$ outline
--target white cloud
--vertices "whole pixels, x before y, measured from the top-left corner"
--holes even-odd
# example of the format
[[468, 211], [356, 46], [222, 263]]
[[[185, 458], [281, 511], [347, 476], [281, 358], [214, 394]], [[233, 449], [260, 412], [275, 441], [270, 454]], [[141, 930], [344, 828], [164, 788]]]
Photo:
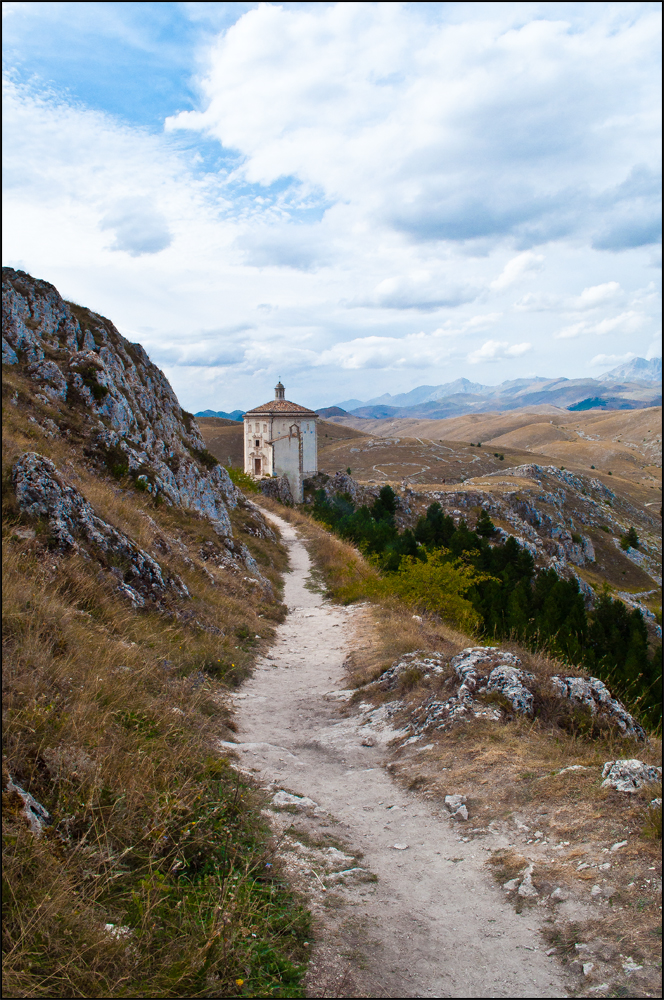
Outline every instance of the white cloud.
[[536, 254], [531, 251], [526, 251], [513, 258], [507, 263], [499, 276], [491, 282], [489, 287], [495, 291], [501, 291], [511, 285], [527, 276], [532, 276], [543, 268], [544, 255]]
[[479, 290], [468, 285], [452, 283], [443, 276], [433, 274], [428, 270], [383, 279], [376, 287], [372, 296], [365, 302], [359, 304], [375, 305], [382, 308], [431, 310], [443, 307], [453, 307], [471, 302], [477, 298]]
[[[564, 19], [550, 5], [276, 4], [229, 5], [237, 22], [198, 49], [186, 69], [199, 74], [199, 111], [170, 117], [166, 133], [148, 131], [48, 91], [36, 81], [21, 87], [11, 75], [5, 105], [5, 250], [9, 259], [53, 283], [66, 295], [102, 312], [167, 366], [186, 407], [232, 409], [262, 398], [278, 376], [299, 384], [309, 406], [324, 394], [369, 395], [395, 390], [392, 372], [406, 371], [411, 382], [447, 381], [466, 374], [467, 366], [507, 361], [511, 378], [529, 371], [582, 374], [592, 351], [566, 339], [602, 333], [607, 354], [629, 346], [643, 357], [658, 325], [651, 250], [638, 248], [654, 227], [658, 141], [653, 63], [657, 53], [655, 5], [566, 5]], [[49, 18], [72, 17], [73, 5], [27, 4], [26, 33], [47, 6]], [[112, 8], [114, 45], [123, 37], [124, 5], [77, 5], [87, 11]], [[530, 292], [511, 307], [519, 281], [530, 281]], [[102, 19], [98, 44], [108, 46], [108, 19]], [[146, 51], [159, 42], [146, 31], [140, 40]], [[102, 80], [89, 97], [93, 104], [103, 90]]]
[[526, 342], [509, 346], [507, 341], [500, 341], [488, 340], [481, 347], [474, 351], [469, 353], [466, 360], [471, 364], [475, 364], [483, 362], [497, 362], [521, 356], [531, 350], [532, 346], [530, 343]]
[[644, 314], [634, 311], [627, 311], [613, 317], [608, 317], [599, 321], [581, 321], [564, 327], [554, 335], [556, 339], [568, 339], [587, 334], [593, 334], [602, 335], [610, 333], [633, 334], [639, 331], [648, 319]]
[[338, 366], [344, 369], [395, 369], [422, 368], [440, 365], [454, 353], [449, 343], [436, 334], [428, 335], [420, 333], [398, 338], [370, 336], [341, 343], [321, 353], [314, 363], [318, 366]]
[[579, 310], [593, 309], [611, 302], [615, 300], [622, 290], [619, 282], [613, 281], [590, 287], [585, 288], [579, 296], [570, 300], [567, 307]]
[[[656, 181], [648, 187], [643, 178], [657, 168], [658, 129], [651, 110], [658, 97], [650, 63], [657, 58], [658, 10], [647, 8], [619, 24], [601, 4], [591, 24], [551, 19], [545, 12], [524, 23], [514, 5], [482, 6], [459, 23], [424, 15], [420, 5], [351, 3], [280, 6], [265, 3], [245, 14], [209, 48], [200, 82], [202, 110], [182, 112], [167, 119], [167, 129], [202, 132], [241, 154], [236, 177], [268, 187], [282, 178], [297, 178], [307, 191], [354, 206], [356, 219], [397, 228], [414, 241], [500, 239], [508, 233], [531, 245], [569, 233], [594, 232], [612, 248], [656, 239], [648, 232], [648, 205], [654, 204]], [[500, 290], [538, 265], [537, 255], [521, 255], [509, 264], [494, 286]], [[635, 215], [638, 201], [642, 234], [625, 229], [624, 213]], [[643, 173], [631, 175], [636, 163]]]
[[150, 198], [121, 198], [105, 215], [100, 222], [100, 229], [113, 231], [116, 239], [109, 249], [125, 251], [133, 257], [160, 252], [170, 245], [172, 238], [166, 218], [153, 203]]
[[599, 354], [593, 357], [589, 364], [590, 367], [600, 367], [611, 368], [623, 363], [629, 361], [638, 356], [632, 352], [627, 352], [621, 355], [615, 354]]

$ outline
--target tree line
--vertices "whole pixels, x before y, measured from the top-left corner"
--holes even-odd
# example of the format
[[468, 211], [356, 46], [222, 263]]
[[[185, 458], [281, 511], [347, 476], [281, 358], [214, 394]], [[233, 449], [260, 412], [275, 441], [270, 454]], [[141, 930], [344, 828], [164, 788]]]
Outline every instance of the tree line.
[[515, 639], [531, 649], [543, 649], [573, 665], [583, 666], [629, 700], [652, 726], [661, 722], [661, 646], [650, 651], [646, 625], [641, 611], [612, 598], [607, 588], [598, 595], [594, 608], [587, 611], [577, 579], [563, 579], [552, 569], [536, 569], [532, 555], [511, 537], [504, 542], [492, 541], [498, 533], [486, 510], [481, 512], [473, 531], [463, 519], [458, 526], [437, 502], [430, 505], [413, 529], [398, 530], [395, 519], [397, 503], [392, 487], [384, 486], [372, 506], [356, 506], [348, 493], [327, 498], [322, 489], [315, 494], [312, 515], [336, 534], [356, 545], [380, 571], [392, 591], [459, 626], [472, 627], [484, 639]]

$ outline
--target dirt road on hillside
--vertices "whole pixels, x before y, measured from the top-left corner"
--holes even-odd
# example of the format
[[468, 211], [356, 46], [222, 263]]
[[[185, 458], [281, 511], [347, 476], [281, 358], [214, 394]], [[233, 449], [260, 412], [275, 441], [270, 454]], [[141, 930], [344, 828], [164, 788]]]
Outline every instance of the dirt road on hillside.
[[537, 912], [515, 913], [482, 867], [488, 850], [503, 846], [499, 837], [489, 835], [463, 842], [462, 829], [439, 808], [400, 788], [383, 766], [386, 743], [396, 735], [382, 713], [342, 713], [339, 706], [345, 704], [343, 661], [353, 642], [354, 623], [363, 610], [333, 606], [307, 585], [310, 559], [293, 526], [272, 515], [290, 552], [290, 573], [286, 576], [285, 598], [290, 614], [278, 630], [276, 644], [235, 698], [238, 712], [237, 752], [241, 768], [250, 771], [276, 798], [272, 821], [282, 838], [286, 868], [307, 894], [318, 927], [307, 984], [309, 997], [563, 997], [567, 994], [559, 964], [545, 953], [546, 945], [538, 932]]

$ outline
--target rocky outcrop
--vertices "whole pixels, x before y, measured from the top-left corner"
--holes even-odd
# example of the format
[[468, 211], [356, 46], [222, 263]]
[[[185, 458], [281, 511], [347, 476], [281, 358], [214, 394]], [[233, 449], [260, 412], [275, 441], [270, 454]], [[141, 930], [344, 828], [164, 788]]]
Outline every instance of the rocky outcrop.
[[418, 735], [429, 729], [448, 729], [463, 719], [485, 717], [499, 720], [505, 713], [532, 717], [536, 712], [538, 698], [553, 696], [589, 709], [592, 715], [617, 728], [622, 736], [645, 740], [645, 731], [620, 702], [613, 698], [604, 684], [596, 678], [558, 677], [540, 680], [533, 674], [522, 669], [520, 658], [496, 647], [468, 647], [447, 662], [441, 653], [420, 651], [404, 655], [367, 687], [393, 690], [407, 673], [417, 671], [421, 681], [451, 673], [460, 682], [455, 692], [444, 700], [433, 694], [414, 710], [409, 728]]
[[646, 740], [646, 735], [644, 730], [619, 701], [613, 698], [602, 681], [593, 677], [586, 679], [579, 677], [563, 677], [553, 676], [550, 682], [553, 689], [559, 697], [590, 709], [591, 714], [618, 726], [622, 736]]
[[150, 360], [143, 348], [124, 339], [108, 319], [63, 300], [53, 285], [11, 268], [3, 268], [3, 363], [21, 366], [35, 385], [35, 396], [65, 418], [71, 409], [86, 421], [87, 453], [117, 475], [131, 475], [149, 494], [160, 495], [165, 502], [191, 510], [210, 520], [221, 537], [233, 535], [228, 511], [243, 500], [227, 473], [207, 451], [194, 418], [182, 409], [166, 377]]
[[443, 674], [445, 667], [445, 658], [442, 653], [434, 652], [426, 654], [422, 651], [417, 651], [412, 653], [405, 654], [381, 675], [375, 683], [385, 690], [392, 690], [397, 687], [402, 676], [408, 672], [414, 670], [418, 672], [422, 680], [427, 680], [433, 675]]
[[602, 773], [602, 787], [610, 787], [622, 792], [630, 794], [636, 792], [646, 784], [662, 781], [662, 768], [648, 765], [637, 759], [619, 759], [605, 762]]
[[142, 607], [148, 601], [160, 604], [167, 595], [179, 598], [189, 598], [190, 594], [184, 582], [177, 575], [167, 575], [158, 562], [138, 546], [124, 533], [100, 518], [79, 490], [64, 479], [50, 459], [34, 453], [25, 453], [14, 465], [12, 475], [18, 505], [22, 513], [32, 519], [46, 519], [51, 544], [61, 550], [73, 550], [88, 558], [95, 558], [119, 577], [118, 590], [131, 600], [134, 605]]
[[294, 506], [295, 501], [292, 494], [289, 482], [287, 477], [276, 477], [260, 480], [258, 484], [263, 495], [278, 501], [288, 506]]

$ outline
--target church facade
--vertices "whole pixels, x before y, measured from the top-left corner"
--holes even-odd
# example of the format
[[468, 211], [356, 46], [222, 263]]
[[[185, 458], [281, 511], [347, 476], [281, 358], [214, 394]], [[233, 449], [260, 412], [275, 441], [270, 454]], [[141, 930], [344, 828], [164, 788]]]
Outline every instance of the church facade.
[[287, 477], [295, 502], [303, 502], [303, 480], [317, 472], [317, 429], [318, 415], [313, 411], [285, 399], [285, 387], [278, 381], [273, 400], [244, 413], [244, 446], [245, 472], [256, 478], [267, 476]]

